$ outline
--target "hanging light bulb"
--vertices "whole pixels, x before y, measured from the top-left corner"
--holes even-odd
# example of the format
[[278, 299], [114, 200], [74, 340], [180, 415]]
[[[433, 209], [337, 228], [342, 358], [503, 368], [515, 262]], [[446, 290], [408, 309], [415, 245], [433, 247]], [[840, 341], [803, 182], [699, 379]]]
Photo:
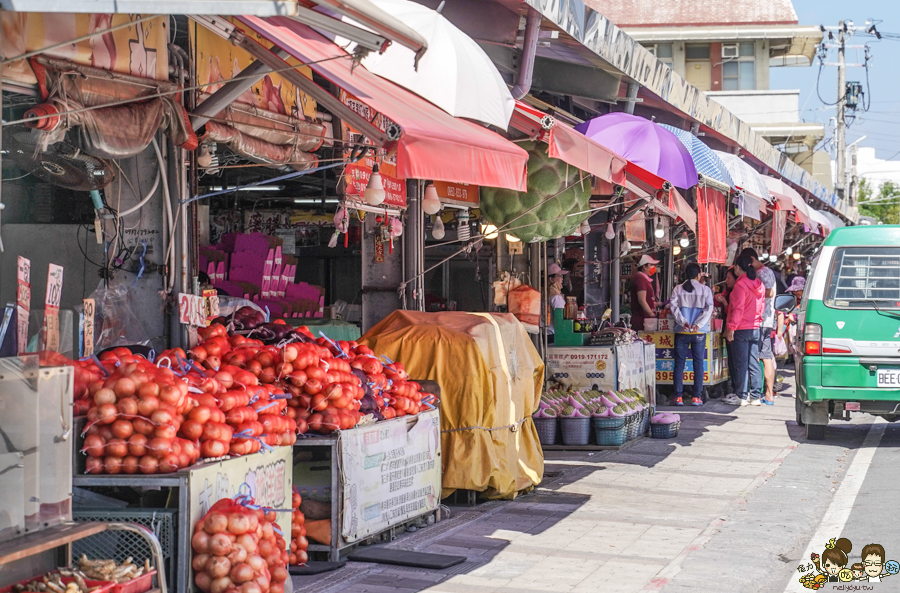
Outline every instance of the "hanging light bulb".
[[789, 246], [785, 251], [785, 255], [790, 256], [793, 254], [793, 250], [792, 247]]
[[586, 220], [581, 224], [580, 231], [581, 229], [581, 234], [584, 235], [590, 234], [591, 230], [591, 228], [590, 223]]
[[760, 261], [762, 261], [768, 259], [769, 255], [767, 251], [763, 250], [762, 255], [761, 253]]
[[665, 235], [665, 229], [663, 225], [660, 217], [657, 217], [657, 220], [654, 232], [654, 236], [658, 239], [662, 239]]
[[445, 231], [444, 226], [442, 220], [440, 216], [436, 216], [433, 225], [432, 232], [432, 236], [435, 240], [439, 240], [443, 239], [445, 235]]
[[622, 243], [621, 250], [621, 255], [625, 255], [626, 254], [631, 250], [632, 246], [630, 242], [626, 238], [626, 241]]
[[678, 255], [680, 254], [682, 250], [680, 246], [679, 245], [675, 245], [673, 248], [673, 255], [677, 256]]
[[687, 248], [688, 247], [690, 242], [688, 236], [686, 232], [684, 232], [681, 237], [679, 241], [679, 245], [683, 248]]
[[378, 164], [373, 166], [373, 171], [369, 178], [367, 186], [364, 192], [364, 198], [367, 204], [371, 206], [380, 206], [385, 200], [386, 194], [382, 178], [380, 174]]
[[486, 224], [482, 223], [480, 227], [481, 231], [484, 236], [484, 238], [489, 240], [496, 239], [499, 235], [497, 227], [491, 224]]
[[778, 256], [773, 254], [769, 256], [769, 260], [772, 264], [773, 263], [777, 262], [778, 257], [776, 257]]
[[468, 241], [470, 238], [469, 211], [465, 209], [458, 211], [457, 218], [458, 225], [457, 230], [457, 239], [461, 241]]
[[616, 234], [612, 224], [608, 222], [608, 224], [605, 231], [605, 235], [604, 235], [607, 240], [611, 241], [614, 239]]
[[424, 193], [424, 197], [421, 204], [423, 212], [428, 215], [435, 215], [440, 211], [442, 206], [436, 189], [433, 184], [429, 184], [426, 188]]
[[794, 260], [799, 260], [801, 259], [801, 255], [799, 252], [795, 252], [792, 257], [793, 257]]
[[521, 242], [521, 239], [513, 235], [507, 233], [505, 236], [507, 242], [512, 243], [516, 243]]

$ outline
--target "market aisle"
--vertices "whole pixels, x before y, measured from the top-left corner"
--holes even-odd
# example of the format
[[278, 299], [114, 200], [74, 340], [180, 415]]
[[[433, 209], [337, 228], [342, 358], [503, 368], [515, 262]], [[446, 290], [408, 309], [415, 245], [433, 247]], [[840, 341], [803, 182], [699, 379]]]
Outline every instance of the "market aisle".
[[467, 556], [467, 563], [441, 572], [352, 563], [329, 577], [295, 579], [295, 591], [345, 591], [349, 593], [413, 592], [420, 591], [453, 593], [606, 591], [619, 592], [663, 589], [724, 525], [741, 513], [757, 487], [763, 484], [797, 446], [798, 429], [794, 423], [793, 400], [783, 396], [775, 407], [733, 408], [714, 400], [702, 408], [681, 408], [683, 423], [677, 440], [643, 440], [621, 452], [548, 452], [546, 481], [538, 491], [515, 501], [483, 504], [475, 509], [457, 509], [455, 518], [394, 542], [390, 547]]

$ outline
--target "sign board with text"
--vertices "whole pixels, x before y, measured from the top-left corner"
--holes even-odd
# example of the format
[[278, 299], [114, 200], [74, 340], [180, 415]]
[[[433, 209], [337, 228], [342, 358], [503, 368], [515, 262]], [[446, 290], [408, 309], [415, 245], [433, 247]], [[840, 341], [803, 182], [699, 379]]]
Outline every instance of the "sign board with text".
[[442, 487], [440, 425], [439, 410], [432, 410], [413, 417], [404, 417], [342, 432], [340, 441], [343, 485], [343, 508], [341, 526], [342, 537], [347, 542], [359, 541], [404, 521], [436, 510], [439, 506]]
[[[179, 311], [179, 322], [184, 325], [200, 327], [206, 327], [210, 319], [218, 316], [218, 297], [213, 297], [209, 298], [204, 296], [198, 296], [190, 294], [180, 293], [178, 297]], [[215, 311], [214, 315], [211, 313]]]
[[[674, 384], [675, 355], [675, 334], [668, 332], [642, 332], [640, 337], [653, 343], [656, 350], [656, 385], [670, 385]], [[719, 332], [708, 332], [706, 339], [703, 364], [703, 380], [706, 385], [715, 385], [728, 378], [727, 353], [724, 340]], [[683, 372], [683, 381], [687, 383], [694, 383], [694, 373], [700, 369], [695, 369], [691, 357], [685, 361], [685, 368]]]
[[19, 256], [17, 260], [17, 322], [16, 326], [17, 336], [17, 352], [22, 353], [27, 351], [28, 318], [29, 318], [31, 294], [31, 286], [30, 282], [31, 262], [26, 258]]
[[83, 347], [82, 356], [87, 357], [94, 354], [94, 335], [95, 327], [94, 323], [95, 317], [95, 299], [83, 299]]
[[47, 350], [59, 352], [59, 307], [61, 300], [63, 277], [63, 267], [55, 264], [50, 263], [48, 269], [47, 286], [45, 300], [44, 337], [44, 346]]
[[616, 365], [616, 357], [613, 347], [549, 347], [547, 358], [547, 372], [550, 380], [561, 384], [570, 389], [578, 390], [595, 388], [599, 390], [615, 390], [617, 386]]

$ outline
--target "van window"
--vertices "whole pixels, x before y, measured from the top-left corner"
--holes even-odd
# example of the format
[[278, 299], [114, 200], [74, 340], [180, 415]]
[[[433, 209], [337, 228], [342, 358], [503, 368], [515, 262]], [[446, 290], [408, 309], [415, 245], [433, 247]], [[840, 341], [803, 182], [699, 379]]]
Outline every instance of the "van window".
[[884, 309], [900, 309], [900, 247], [844, 247], [835, 251], [825, 302], [826, 306], [838, 308], [871, 309], [875, 308]]

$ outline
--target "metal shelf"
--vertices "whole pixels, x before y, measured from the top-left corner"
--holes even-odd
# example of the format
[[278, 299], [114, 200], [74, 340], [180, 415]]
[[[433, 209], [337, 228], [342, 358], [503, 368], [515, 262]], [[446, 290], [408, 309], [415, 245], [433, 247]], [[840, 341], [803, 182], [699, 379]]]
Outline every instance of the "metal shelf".
[[22, 536], [7, 542], [0, 544], [0, 566], [62, 546], [67, 545], [77, 540], [105, 531], [108, 526], [104, 523], [64, 523]]

